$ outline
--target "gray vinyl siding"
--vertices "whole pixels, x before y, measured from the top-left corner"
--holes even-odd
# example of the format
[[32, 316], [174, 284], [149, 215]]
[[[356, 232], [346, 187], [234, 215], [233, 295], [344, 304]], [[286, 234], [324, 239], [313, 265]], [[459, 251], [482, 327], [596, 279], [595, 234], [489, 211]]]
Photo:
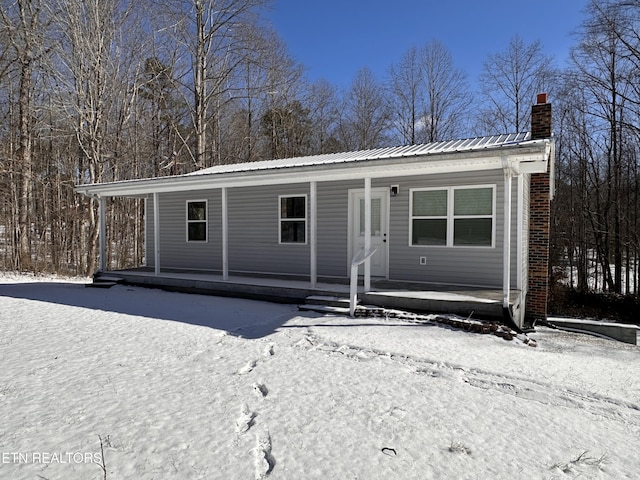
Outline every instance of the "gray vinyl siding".
[[[221, 190], [216, 190], [196, 191], [159, 194], [160, 268], [181, 268], [188, 269], [221, 270], [221, 259], [222, 255], [221, 244]], [[186, 235], [186, 204], [187, 200], [207, 200], [207, 212], [208, 228], [206, 242], [188, 242]], [[153, 197], [147, 199], [147, 266], [154, 266]]]
[[[310, 271], [309, 223], [310, 215], [310, 192], [308, 183], [302, 184], [241, 188], [228, 190], [229, 254], [229, 270], [235, 271], [308, 275]], [[329, 182], [317, 184], [317, 272], [319, 276], [338, 277], [346, 277], [348, 269], [348, 191], [353, 188], [362, 188], [363, 182]], [[287, 244], [279, 244], [278, 201], [280, 195], [307, 195], [307, 245]]]
[[[229, 257], [229, 271], [271, 273], [296, 274], [308, 275], [310, 270], [310, 249], [308, 240], [309, 224], [309, 183], [272, 186], [248, 187], [228, 189], [228, 199]], [[307, 195], [307, 244], [279, 243], [279, 195], [297, 195]]]
[[[504, 177], [501, 170], [497, 171], [373, 179], [372, 188], [400, 185], [399, 195], [389, 198], [389, 279], [398, 280], [498, 287], [502, 286], [503, 256]], [[309, 219], [310, 183], [284, 185], [234, 188], [227, 189], [228, 207], [228, 263], [230, 272], [244, 272], [310, 275]], [[495, 247], [440, 247], [410, 246], [409, 231], [410, 214], [409, 189], [421, 188], [463, 186], [469, 185], [495, 185]], [[220, 271], [222, 266], [221, 207], [221, 189], [214, 190], [160, 194], [160, 256], [162, 268], [188, 268]], [[364, 180], [317, 183], [317, 272], [320, 277], [349, 277], [348, 241], [349, 189], [364, 189]], [[307, 195], [307, 244], [279, 244], [279, 195]], [[200, 243], [186, 241], [186, 199], [208, 201], [208, 242]], [[514, 178], [512, 212], [512, 289], [517, 285], [517, 214], [518, 182]], [[151, 196], [147, 201], [147, 265], [153, 266], [153, 200]], [[528, 231], [528, 178], [526, 178], [524, 211], [525, 241]], [[427, 265], [420, 265], [419, 259], [423, 256], [427, 258]]]
[[[372, 186], [388, 186], [397, 183], [400, 187], [399, 195], [390, 198], [390, 231], [388, 236], [389, 256], [389, 279], [400, 280], [498, 287], [502, 286], [503, 258], [504, 177], [501, 171], [495, 171], [451, 174], [416, 177], [400, 177], [374, 181]], [[457, 247], [411, 246], [409, 236], [410, 210], [410, 189], [419, 188], [462, 186], [468, 185], [496, 185], [495, 222], [495, 247]], [[517, 260], [516, 238], [517, 213], [515, 201], [517, 197], [517, 182], [513, 182], [513, 214], [512, 263]], [[423, 255], [427, 261], [426, 265], [420, 265], [420, 259]], [[512, 281], [514, 286], [517, 279], [514, 267]]]
[[350, 260], [348, 256], [349, 247], [348, 242], [348, 229], [349, 189], [364, 189], [364, 180], [360, 181], [346, 181], [321, 183], [317, 183], [318, 203], [317, 213], [318, 217], [317, 230], [317, 250], [318, 276], [347, 277], [349, 273]]

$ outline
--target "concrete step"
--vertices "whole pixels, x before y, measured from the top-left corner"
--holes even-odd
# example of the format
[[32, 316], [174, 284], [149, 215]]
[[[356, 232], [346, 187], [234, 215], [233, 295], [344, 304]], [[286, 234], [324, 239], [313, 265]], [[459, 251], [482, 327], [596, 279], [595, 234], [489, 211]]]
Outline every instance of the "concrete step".
[[327, 305], [307, 304], [299, 305], [298, 308], [301, 311], [312, 311], [318, 313], [328, 314], [343, 315], [349, 316], [350, 311], [349, 306], [343, 307]]
[[121, 277], [106, 275], [102, 275], [98, 274], [97, 276], [94, 276], [94, 282], [98, 281], [99, 282], [107, 282], [120, 283], [124, 281], [125, 280]]
[[85, 287], [92, 288], [110, 288], [118, 284], [117, 282], [110, 281], [106, 281], [96, 280], [92, 283], [89, 283], [85, 285]]
[[306, 297], [305, 302], [306, 304], [315, 305], [325, 305], [337, 307], [345, 307], [348, 309], [350, 305], [349, 299], [343, 297], [331, 296], [314, 295]]

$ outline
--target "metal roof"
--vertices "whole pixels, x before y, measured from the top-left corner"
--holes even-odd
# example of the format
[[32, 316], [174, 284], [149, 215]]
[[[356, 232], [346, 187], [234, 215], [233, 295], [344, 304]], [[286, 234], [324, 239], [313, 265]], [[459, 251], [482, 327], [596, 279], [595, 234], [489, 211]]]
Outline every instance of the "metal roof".
[[424, 144], [373, 149], [357, 151], [336, 153], [281, 159], [260, 161], [214, 166], [186, 174], [184, 176], [245, 172], [307, 166], [335, 164], [408, 157], [448, 153], [455, 153], [502, 147], [509, 145], [516, 145], [530, 141], [530, 133], [525, 131], [520, 133], [506, 134], [438, 142]]
[[300, 157], [215, 166], [186, 174], [171, 176], [147, 178], [92, 184], [82, 184], [75, 187], [76, 192], [91, 196], [141, 196], [155, 193], [217, 188], [298, 183], [312, 180], [321, 181], [330, 181], [360, 178], [384, 178], [390, 176], [404, 176], [505, 168], [505, 161], [516, 171], [530, 173], [547, 170], [547, 161], [553, 158], [553, 139], [531, 140], [529, 132], [472, 138], [434, 143]]

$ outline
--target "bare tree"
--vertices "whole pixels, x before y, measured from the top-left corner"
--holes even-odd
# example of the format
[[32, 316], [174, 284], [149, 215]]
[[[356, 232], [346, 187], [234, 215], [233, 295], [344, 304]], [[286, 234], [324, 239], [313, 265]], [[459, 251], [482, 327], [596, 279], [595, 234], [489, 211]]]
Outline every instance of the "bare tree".
[[187, 91], [193, 99], [189, 102], [195, 141], [193, 160], [194, 167], [202, 168], [212, 163], [214, 157], [207, 153], [210, 115], [212, 108], [235, 96], [228, 91], [235, 89], [230, 81], [237, 68], [242, 64], [243, 54], [246, 50], [243, 44], [243, 35], [247, 27], [255, 21], [254, 15], [257, 9], [268, 4], [269, 0], [162, 0], [157, 3], [167, 10], [169, 23], [167, 31], [173, 33], [173, 40], [177, 41], [190, 61], [181, 77]]
[[[117, 163], [113, 161], [119, 154], [120, 136], [116, 133], [126, 121], [136, 94], [135, 81], [127, 77], [131, 68], [137, 69], [135, 64], [131, 65], [130, 58], [121, 57], [122, 52], [121, 35], [133, 5], [115, 0], [66, 0], [51, 4], [51, 10], [56, 16], [60, 39], [51, 72], [60, 88], [59, 105], [72, 123], [77, 146], [77, 174], [76, 183], [93, 183], [106, 179], [117, 179], [120, 174], [116, 173]], [[85, 274], [91, 274], [95, 266], [98, 234], [97, 202], [90, 198], [86, 211], [86, 232], [81, 238], [89, 237], [86, 247]]]
[[464, 125], [467, 119], [467, 110], [471, 102], [472, 98], [465, 74], [454, 66], [451, 54], [442, 43], [434, 40], [424, 45], [421, 49], [410, 48], [399, 63], [391, 68], [391, 87], [394, 109], [394, 124], [398, 130], [403, 142], [412, 144], [438, 141], [455, 137], [465, 130]]
[[312, 125], [311, 142], [312, 153], [318, 154], [323, 153], [335, 153], [337, 141], [335, 137], [335, 131], [338, 120], [338, 108], [337, 91], [335, 87], [326, 80], [321, 79], [310, 85], [309, 91], [307, 97], [307, 102], [309, 106]]
[[350, 88], [345, 95], [338, 128], [339, 140], [347, 150], [359, 150], [379, 147], [386, 143], [391, 125], [391, 111], [384, 87], [376, 80], [372, 72], [367, 68], [362, 68], [357, 72]]
[[426, 141], [431, 142], [454, 138], [462, 129], [464, 119], [472, 99], [467, 82], [466, 75], [460, 70], [455, 68], [451, 54], [441, 42], [433, 41], [426, 44], [421, 53], [421, 61], [424, 71], [424, 78], [426, 90], [426, 109], [423, 121], [425, 125]]
[[409, 144], [419, 143], [418, 132], [419, 128], [419, 121], [426, 109], [424, 105], [425, 89], [425, 80], [419, 50], [415, 47], [411, 47], [404, 55], [398, 64], [394, 65], [390, 68], [390, 82], [393, 106], [394, 124], [399, 133], [402, 143]]
[[527, 45], [520, 36], [516, 35], [512, 38], [506, 51], [489, 55], [484, 63], [480, 81], [482, 96], [486, 101], [479, 119], [479, 129], [485, 133], [501, 133], [513, 131], [518, 132], [528, 128], [530, 121], [530, 106], [537, 93], [544, 92], [549, 92], [554, 83], [555, 73], [552, 64], [552, 58], [544, 54], [542, 46], [539, 40]]
[[629, 48], [635, 42], [634, 35], [629, 33], [630, 21], [619, 7], [629, 2], [594, 2], [590, 3], [585, 21], [579, 36], [580, 43], [572, 50], [570, 67], [564, 75], [563, 94], [559, 102], [562, 114], [558, 132], [558, 195], [555, 209], [559, 234], [556, 242], [565, 246], [572, 282], [574, 264], [577, 272], [576, 286], [581, 292], [591, 288], [619, 293], [631, 291], [631, 275], [637, 263], [638, 187], [638, 116], [636, 107], [637, 71], [636, 59]]
[[31, 267], [31, 229], [30, 206], [33, 182], [33, 145], [36, 114], [34, 100], [36, 71], [39, 67], [46, 50], [45, 34], [48, 23], [41, 0], [18, 0], [11, 4], [1, 4], [0, 15], [2, 22], [2, 30], [12, 49], [11, 61], [16, 69], [18, 81], [17, 101], [18, 105], [18, 160], [14, 165], [19, 181], [17, 192], [17, 227], [14, 232], [15, 246], [17, 246], [15, 265], [17, 269], [27, 269]]

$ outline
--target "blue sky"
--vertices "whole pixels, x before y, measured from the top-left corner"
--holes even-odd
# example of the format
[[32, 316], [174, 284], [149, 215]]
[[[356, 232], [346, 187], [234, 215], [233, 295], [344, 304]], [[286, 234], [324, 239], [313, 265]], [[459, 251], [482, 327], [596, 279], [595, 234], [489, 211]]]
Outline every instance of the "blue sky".
[[558, 65], [562, 66], [566, 60], [570, 47], [576, 43], [574, 34], [583, 20], [587, 0], [318, 0], [275, 0], [269, 17], [294, 58], [307, 67], [307, 74], [312, 81], [323, 77], [340, 88], [348, 88], [359, 67], [368, 66], [380, 81], [386, 76], [390, 65], [398, 62], [410, 46], [421, 46], [433, 39], [439, 40], [449, 49], [457, 67], [467, 73], [473, 87], [487, 55], [505, 51], [511, 38], [518, 33], [527, 43], [540, 39], [545, 53], [554, 57]]

